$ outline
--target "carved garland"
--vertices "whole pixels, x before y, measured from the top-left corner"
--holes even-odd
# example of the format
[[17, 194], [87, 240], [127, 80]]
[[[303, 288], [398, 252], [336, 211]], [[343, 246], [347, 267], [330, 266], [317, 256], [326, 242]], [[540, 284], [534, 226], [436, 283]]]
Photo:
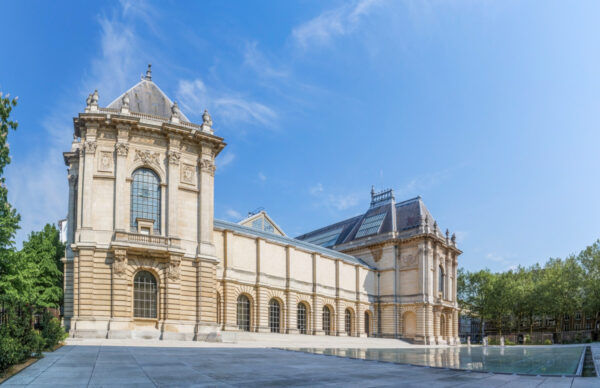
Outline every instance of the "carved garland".
[[97, 145], [98, 144], [94, 141], [85, 141], [84, 146], [85, 152], [91, 154], [95, 154]]
[[181, 155], [181, 153], [177, 151], [168, 151], [168, 155], [169, 163], [171, 164], [178, 165], [180, 161]]

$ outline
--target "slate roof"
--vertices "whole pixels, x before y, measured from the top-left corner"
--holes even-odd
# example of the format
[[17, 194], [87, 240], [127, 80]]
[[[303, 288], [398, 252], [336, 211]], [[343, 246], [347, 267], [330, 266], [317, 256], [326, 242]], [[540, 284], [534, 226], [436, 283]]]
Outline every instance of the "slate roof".
[[[421, 228], [427, 220], [431, 232], [435, 221], [420, 197], [413, 198], [396, 204], [392, 195], [390, 199], [380, 202], [372, 202], [370, 207], [365, 213], [337, 223], [324, 227], [296, 237], [299, 240], [318, 243], [328, 248], [332, 248], [353, 242], [359, 243], [362, 241], [371, 240], [375, 237], [391, 234], [396, 230], [398, 238], [406, 238], [423, 232]], [[378, 215], [383, 218], [378, 229], [369, 234], [359, 233], [362, 225], [378, 219]], [[339, 234], [335, 240], [331, 239], [323, 242], [321, 236], [327, 236], [339, 230]], [[444, 237], [438, 227], [438, 236]]]
[[[169, 119], [171, 116], [171, 107], [173, 103], [165, 93], [148, 77], [143, 77], [141, 81], [115, 99], [107, 108], [120, 110], [122, 104], [122, 100], [125, 95], [129, 95], [130, 103], [130, 111], [160, 116]], [[190, 122], [188, 118], [180, 111], [180, 120], [186, 122]]]
[[357, 264], [369, 268], [373, 268], [360, 259], [356, 257], [342, 253], [338, 251], [325, 248], [324, 247], [289, 237], [267, 232], [238, 224], [236, 223], [214, 219], [214, 226], [219, 229], [231, 230], [240, 234], [252, 237], [260, 237], [266, 240], [282, 244], [289, 245], [305, 250], [316, 252], [329, 257], [338, 258], [346, 262], [353, 264]]

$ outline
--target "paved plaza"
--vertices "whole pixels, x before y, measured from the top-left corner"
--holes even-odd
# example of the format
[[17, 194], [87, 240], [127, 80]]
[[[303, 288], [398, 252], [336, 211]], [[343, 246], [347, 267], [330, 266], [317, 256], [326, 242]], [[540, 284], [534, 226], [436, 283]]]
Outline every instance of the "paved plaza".
[[592, 378], [541, 377], [469, 372], [352, 359], [303, 353], [263, 347], [261, 343], [252, 344], [247, 341], [241, 344], [180, 343], [170, 343], [122, 341], [74, 341], [53, 353], [48, 353], [45, 357], [5, 382], [4, 386], [39, 386], [100, 387], [104, 386], [147, 387], [229, 387], [233, 386], [256, 387], [298, 386], [359, 387], [391, 387], [395, 386], [434, 387], [496, 387], [500, 386], [585, 387], [598, 386], [598, 379]]

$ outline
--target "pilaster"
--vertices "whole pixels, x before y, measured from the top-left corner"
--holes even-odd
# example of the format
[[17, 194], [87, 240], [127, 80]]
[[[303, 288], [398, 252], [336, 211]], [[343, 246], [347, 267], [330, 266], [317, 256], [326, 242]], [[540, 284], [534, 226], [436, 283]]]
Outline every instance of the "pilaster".
[[117, 141], [115, 145], [116, 159], [115, 199], [115, 230], [124, 231], [129, 231], [129, 213], [126, 209], [126, 206], [129, 201], [130, 196], [128, 195], [127, 184], [127, 159], [129, 148], [129, 138], [130, 126], [125, 124], [117, 124]]
[[167, 216], [168, 220], [167, 233], [168, 237], [177, 237], [179, 236], [177, 228], [178, 223], [177, 194], [179, 189], [180, 169], [180, 162], [181, 154], [180, 150], [181, 138], [178, 136], [170, 135], [169, 140], [167, 156], [168, 162], [168, 201]]

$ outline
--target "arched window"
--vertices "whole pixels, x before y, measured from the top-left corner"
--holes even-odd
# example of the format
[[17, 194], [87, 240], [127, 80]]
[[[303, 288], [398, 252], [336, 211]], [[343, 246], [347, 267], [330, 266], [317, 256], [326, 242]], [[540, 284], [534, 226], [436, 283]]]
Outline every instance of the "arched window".
[[280, 303], [275, 299], [271, 299], [269, 303], [269, 325], [271, 333], [280, 333], [280, 310], [281, 312]]
[[351, 336], [352, 332], [352, 314], [350, 310], [351, 309], [346, 309], [345, 312], [345, 331], [348, 336]]
[[217, 293], [217, 297], [216, 313], [217, 324], [221, 324], [221, 297], [219, 293]]
[[297, 307], [297, 329], [299, 330], [300, 334], [307, 334], [307, 312], [306, 305], [303, 303], [299, 303]]
[[134, 317], [145, 318], [157, 318], [157, 283], [155, 278], [149, 271], [140, 271], [135, 275], [134, 282]]
[[331, 312], [328, 306], [324, 306], [323, 309], [322, 320], [322, 324], [323, 330], [325, 333], [325, 335], [331, 335]]
[[[147, 168], [140, 168], [135, 171], [132, 176], [133, 179], [131, 189], [131, 216], [130, 225], [133, 232], [138, 232], [138, 218], [146, 220], [153, 221], [153, 229], [155, 234], [160, 234], [161, 196], [160, 180], [157, 174], [153, 171]], [[150, 234], [150, 230], [140, 230], [143, 232]]]
[[442, 292], [442, 296], [446, 296], [444, 294], [444, 274], [443, 267], [441, 266], [439, 267], [438, 282], [438, 290], [441, 294]]
[[240, 295], [237, 300], [237, 324], [239, 328], [244, 331], [250, 331], [250, 302], [247, 296], [244, 295]]
[[369, 337], [370, 333], [370, 317], [369, 313], [365, 311], [364, 316], [364, 322], [365, 332]]

